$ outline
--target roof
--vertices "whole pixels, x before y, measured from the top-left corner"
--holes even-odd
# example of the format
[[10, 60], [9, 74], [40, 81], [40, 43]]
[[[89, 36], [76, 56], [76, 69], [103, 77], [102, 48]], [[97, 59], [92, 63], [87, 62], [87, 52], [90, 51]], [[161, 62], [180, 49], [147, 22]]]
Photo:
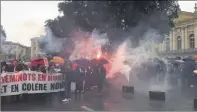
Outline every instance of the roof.
[[4, 44], [15, 45], [16, 45], [26, 48], [31, 48], [26, 46], [25, 46], [19, 43], [17, 43], [10, 41], [5, 41]]
[[174, 20], [175, 23], [179, 22], [183, 22], [188, 20], [196, 18], [195, 15], [195, 13], [183, 11], [180, 11], [179, 13], [179, 17]]
[[36, 40], [36, 41], [41, 39], [42, 37], [41, 35], [40, 37], [36, 37], [29, 39], [32, 41]]

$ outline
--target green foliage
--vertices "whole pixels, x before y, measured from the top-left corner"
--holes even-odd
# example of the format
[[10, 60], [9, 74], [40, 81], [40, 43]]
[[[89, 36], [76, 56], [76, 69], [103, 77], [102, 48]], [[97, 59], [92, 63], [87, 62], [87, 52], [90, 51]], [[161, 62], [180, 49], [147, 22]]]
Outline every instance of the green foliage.
[[0, 34], [1, 32], [3, 36], [6, 37], [6, 35], [5, 30], [4, 30], [2, 25], [1, 24]]
[[[172, 27], [173, 25], [172, 21], [177, 15], [178, 5], [177, 0], [162, 0], [132, 1], [75, 1], [75, 0], [71, 2], [60, 2], [58, 6], [60, 13], [61, 11], [64, 15], [65, 16], [55, 18], [54, 20], [47, 20], [46, 22], [46, 26], [49, 26], [52, 30], [52, 31], [55, 36], [64, 38], [65, 37], [69, 37], [69, 35], [73, 30], [80, 29], [86, 31], [91, 31], [96, 28], [97, 29], [101, 31], [105, 31], [105, 33], [109, 29], [113, 31], [120, 30], [124, 32], [126, 32], [130, 29], [137, 26], [138, 25], [140, 21], [147, 20], [145, 19], [153, 14], [157, 14], [157, 18], [162, 24], [164, 20], [165, 21], [167, 21]], [[161, 33], [165, 33], [169, 31], [164, 30], [157, 25], [159, 23], [156, 23], [156, 25], [151, 26], [156, 29], [160, 30]], [[168, 19], [166, 20], [166, 16]]]

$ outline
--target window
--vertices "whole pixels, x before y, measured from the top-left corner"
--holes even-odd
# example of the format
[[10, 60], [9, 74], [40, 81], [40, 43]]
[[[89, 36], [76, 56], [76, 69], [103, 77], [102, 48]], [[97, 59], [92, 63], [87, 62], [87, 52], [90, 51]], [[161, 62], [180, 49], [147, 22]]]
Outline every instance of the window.
[[166, 51], [170, 51], [170, 39], [168, 37], [166, 40]]
[[189, 37], [189, 47], [191, 48], [195, 48], [195, 41], [194, 34], [191, 34]]
[[181, 36], [178, 36], [177, 39], [177, 50], [180, 50], [182, 46], [182, 43]]

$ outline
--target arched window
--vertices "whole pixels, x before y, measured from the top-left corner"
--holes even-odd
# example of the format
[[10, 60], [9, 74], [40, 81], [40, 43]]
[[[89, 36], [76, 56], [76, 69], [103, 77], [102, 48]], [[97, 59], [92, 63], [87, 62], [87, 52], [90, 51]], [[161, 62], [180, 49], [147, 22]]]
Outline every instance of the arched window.
[[166, 51], [170, 51], [170, 39], [168, 37], [166, 40]]
[[178, 36], [177, 39], [177, 48], [179, 51], [182, 47], [182, 43], [181, 36]]
[[191, 48], [195, 48], [195, 41], [194, 34], [191, 34], [189, 37], [189, 47]]

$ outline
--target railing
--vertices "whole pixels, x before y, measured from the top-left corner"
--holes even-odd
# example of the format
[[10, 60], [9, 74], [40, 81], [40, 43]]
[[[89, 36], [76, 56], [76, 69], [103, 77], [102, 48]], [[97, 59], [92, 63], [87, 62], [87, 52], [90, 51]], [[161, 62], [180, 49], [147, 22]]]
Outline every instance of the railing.
[[188, 49], [183, 49], [177, 50], [163, 51], [158, 51], [159, 54], [163, 55], [167, 55], [170, 54], [168, 55], [173, 54], [188, 54], [193, 53], [191, 54], [196, 53], [197, 55], [197, 48], [190, 48]]

